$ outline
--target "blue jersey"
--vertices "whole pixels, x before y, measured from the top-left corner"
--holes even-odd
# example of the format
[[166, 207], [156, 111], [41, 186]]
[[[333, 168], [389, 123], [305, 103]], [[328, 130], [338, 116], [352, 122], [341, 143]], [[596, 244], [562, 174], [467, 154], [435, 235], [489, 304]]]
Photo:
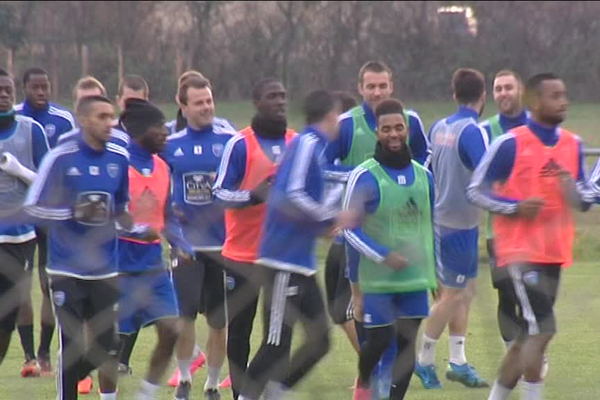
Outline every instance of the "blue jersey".
[[315, 250], [317, 237], [333, 225], [338, 209], [334, 200], [329, 198], [326, 189], [326, 173], [327, 161], [325, 155], [327, 141], [323, 134], [313, 127], [308, 127], [302, 134], [291, 141], [280, 165], [267, 202], [267, 211], [257, 263], [273, 268], [310, 276], [316, 272], [317, 263]]
[[[381, 196], [379, 184], [371, 172], [361, 167], [357, 167], [351, 174], [343, 206], [344, 210], [353, 209], [363, 210], [368, 214], [374, 214], [378, 209]], [[358, 276], [358, 265], [360, 261], [359, 253], [370, 258], [378, 263], [382, 263], [390, 252], [389, 248], [377, 242], [363, 231], [360, 226], [352, 229], [344, 231], [344, 235], [350, 246], [346, 246], [347, 250], [347, 266], [349, 270], [349, 277], [352, 282], [357, 282]], [[415, 179], [414, 167], [410, 165], [402, 169], [396, 169], [380, 165], [392, 180], [402, 185], [409, 186], [413, 184]], [[428, 173], [432, 218], [433, 218], [435, 196], [433, 179], [432, 175]]]
[[[166, 268], [163, 260], [161, 243], [141, 243], [137, 241], [125, 240], [128, 238], [136, 239], [136, 235], [129, 232], [121, 231], [119, 241], [119, 271], [123, 273], [133, 273], [149, 271]], [[165, 227], [163, 233], [171, 246], [185, 250], [190, 255], [193, 251], [184, 239], [178, 219], [172, 211], [172, 205], [171, 194], [169, 193], [165, 206], [164, 214], [165, 218]], [[130, 167], [134, 168], [141, 174], [152, 174], [154, 170], [154, 159], [151, 153], [132, 142], [128, 149], [130, 154]]]
[[52, 148], [56, 146], [58, 138], [65, 133], [70, 131], [75, 128], [75, 120], [70, 112], [53, 103], [48, 103], [45, 109], [41, 110], [36, 109], [25, 100], [23, 103], [17, 104], [14, 108], [17, 113], [32, 118], [43, 126], [50, 148]]
[[168, 137], [167, 146], [160, 155], [170, 167], [172, 175], [172, 194], [174, 205], [183, 215], [182, 225], [184, 236], [196, 251], [221, 251], [225, 238], [224, 210], [213, 203], [212, 188], [224, 151], [225, 145], [236, 133], [234, 126], [224, 119], [214, 118], [213, 124], [199, 131], [195, 130], [190, 127]]
[[[25, 167], [36, 171], [41, 164], [43, 158], [49, 150], [47, 140], [41, 125], [34, 120], [23, 116], [16, 116], [13, 124], [7, 129], [0, 132], [0, 154], [5, 151], [9, 151]], [[9, 176], [0, 170], [0, 191], [4, 192], [0, 197], [3, 204], [0, 204], [0, 210], [3, 210], [0, 222], [0, 243], [22, 243], [36, 238], [33, 225], [22, 223], [30, 219], [19, 210], [25, 199], [27, 191], [26, 184], [18, 178]], [[21, 196], [14, 200], [19, 202], [18, 211], [10, 204], [4, 196]], [[9, 214], [2, 208], [6, 206], [11, 208]], [[23, 193], [17, 195], [20, 187]]]
[[68, 276], [84, 279], [102, 279], [117, 276], [117, 235], [115, 217], [125, 212], [129, 198], [128, 159], [128, 150], [109, 142], [101, 152], [90, 148], [81, 138], [59, 145], [48, 154], [42, 163], [36, 182], [31, 186], [25, 204], [25, 211], [49, 225], [49, 274]]
[[[131, 140], [128, 134], [114, 126], [111, 130], [109, 141], [119, 146], [127, 148], [130, 144]], [[77, 127], [61, 136], [57, 142], [57, 146], [71, 140], [75, 140], [81, 138], [80, 128]]]

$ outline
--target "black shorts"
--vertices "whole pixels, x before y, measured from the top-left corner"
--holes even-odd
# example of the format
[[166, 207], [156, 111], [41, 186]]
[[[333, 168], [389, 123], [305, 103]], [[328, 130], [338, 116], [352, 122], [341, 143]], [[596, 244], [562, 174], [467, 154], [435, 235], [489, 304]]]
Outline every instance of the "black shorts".
[[103, 352], [105, 358], [108, 354], [116, 354], [118, 347], [117, 325], [118, 321], [117, 309], [120, 296], [118, 277], [94, 280], [89, 280], [55, 275], [50, 277], [50, 287], [56, 316], [62, 333], [69, 338], [78, 338], [82, 332], [83, 322], [87, 323], [94, 334], [95, 342]]
[[346, 274], [346, 263], [345, 248], [344, 244], [333, 242], [327, 255], [325, 266], [325, 282], [327, 299], [329, 315], [335, 324], [342, 324], [353, 319], [352, 295], [351, 292], [350, 282]]
[[557, 264], [513, 264], [503, 268], [507, 269], [513, 284], [508, 290], [513, 290], [509, 294], [517, 300], [520, 319], [519, 324], [522, 329], [521, 337], [532, 336], [545, 333], [555, 333], [557, 329], [554, 311], [554, 305], [557, 297], [560, 284], [561, 266]]
[[486, 243], [489, 261], [490, 271], [491, 272], [492, 284], [495, 289], [502, 290], [506, 290], [510, 291], [513, 284], [507, 268], [498, 268], [493, 239], [487, 239]]
[[216, 252], [196, 252], [196, 262], [182, 263], [173, 270], [173, 275], [180, 313], [182, 317], [194, 320], [198, 314], [205, 314], [209, 326], [216, 329], [222, 329], [226, 327], [225, 295], [225, 280], [223, 260], [220, 254]]
[[35, 240], [31, 240], [26, 242], [17, 244], [9, 243], [0, 243], [0, 329], [11, 333], [15, 327], [19, 307], [24, 294], [28, 287], [26, 271], [32, 269], [35, 250]]

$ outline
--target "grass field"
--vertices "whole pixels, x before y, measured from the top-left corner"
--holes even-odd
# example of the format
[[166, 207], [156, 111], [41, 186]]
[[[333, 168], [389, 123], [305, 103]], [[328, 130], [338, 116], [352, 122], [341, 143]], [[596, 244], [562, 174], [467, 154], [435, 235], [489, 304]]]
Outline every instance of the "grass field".
[[[600, 265], [600, 231], [597, 227], [600, 220], [600, 212], [594, 209], [588, 213], [578, 217], [578, 235], [575, 253], [576, 264], [564, 273], [557, 309], [559, 333], [549, 348], [550, 368], [546, 386], [546, 398], [555, 400], [570, 399], [586, 400], [600, 399], [600, 382], [597, 378], [600, 367], [600, 343], [597, 339], [600, 328], [600, 296], [598, 292], [598, 269]], [[504, 350], [496, 324], [496, 295], [491, 287], [485, 252], [481, 252], [480, 277], [478, 281], [479, 291], [471, 312], [467, 343], [467, 355], [469, 362], [475, 365], [483, 377], [492, 382]], [[343, 400], [352, 398], [351, 386], [356, 374], [356, 357], [339, 329], [332, 329], [333, 347], [326, 357], [297, 389], [293, 398], [300, 400]], [[23, 357], [18, 336], [15, 332], [9, 353], [0, 369], [0, 400], [48, 400], [56, 398], [55, 382], [53, 378], [22, 379], [19, 374]], [[443, 373], [448, 357], [447, 335], [443, 335], [438, 347], [437, 363], [444, 390], [438, 391], [425, 391], [414, 377], [407, 399], [455, 400], [486, 399], [489, 391], [485, 389], [472, 390], [444, 380]], [[120, 399], [131, 399], [145, 371], [154, 343], [154, 329], [148, 328], [141, 333], [132, 357], [133, 376], [122, 379], [119, 383]], [[581, 135], [588, 146], [600, 145], [596, 130], [600, 124], [599, 105], [580, 104], [572, 106], [565, 127]], [[247, 124], [253, 112], [248, 103], [217, 104], [219, 116], [231, 118], [240, 129]], [[434, 120], [452, 112], [454, 105], [449, 104], [411, 104], [420, 114], [427, 130]], [[206, 372], [204, 367], [195, 376], [192, 399], [202, 399], [202, 389]], [[40, 292], [35, 285], [36, 347], [39, 339], [38, 326]], [[199, 344], [206, 342], [206, 324], [200, 317], [197, 322]], [[253, 336], [254, 351], [260, 341], [260, 319], [258, 317]], [[294, 128], [301, 129], [301, 117], [292, 110], [290, 121]], [[160, 400], [172, 399], [172, 390], [166, 388], [161, 391]], [[80, 398], [100, 398], [94, 387], [94, 393]], [[175, 115], [173, 107], [164, 107], [170, 117]], [[324, 242], [320, 249], [321, 259], [327, 246]], [[223, 399], [231, 398], [230, 391], [224, 391]], [[494, 107], [490, 104], [485, 115], [490, 115]], [[52, 349], [57, 349], [55, 339]], [[300, 334], [294, 340], [301, 340]], [[518, 390], [513, 398], [518, 398]]]

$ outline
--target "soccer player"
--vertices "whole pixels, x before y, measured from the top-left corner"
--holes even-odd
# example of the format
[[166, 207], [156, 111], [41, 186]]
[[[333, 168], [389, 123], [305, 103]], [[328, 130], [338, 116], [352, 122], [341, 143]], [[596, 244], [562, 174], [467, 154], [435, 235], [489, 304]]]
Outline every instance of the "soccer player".
[[478, 70], [460, 68], [454, 74], [452, 80], [454, 98], [459, 107], [456, 113], [435, 123], [432, 127], [430, 133], [433, 154], [431, 168], [436, 183], [437, 197], [435, 206], [436, 252], [437, 273], [441, 288], [426, 322], [422, 339], [422, 345], [415, 371], [426, 389], [442, 388], [435, 369], [435, 347], [446, 326], [449, 327], [450, 356], [446, 376], [448, 380], [460, 382], [469, 388], [486, 387], [487, 383], [480, 377], [474, 367], [466, 363], [465, 344], [469, 308], [475, 293], [478, 264], [478, 241], [479, 211], [466, 197], [466, 190], [473, 172], [486, 152], [488, 145], [488, 137], [484, 130], [478, 126], [477, 121], [485, 106], [486, 96], [484, 77]]
[[[522, 103], [523, 87], [521, 78], [516, 72], [509, 70], [501, 70], [495, 75], [493, 83], [493, 97], [499, 112], [479, 125], [486, 130], [491, 143], [510, 130], [526, 124], [528, 115]], [[512, 282], [505, 268], [497, 268], [494, 250], [491, 215], [488, 215], [486, 231], [487, 246], [493, 286], [498, 291], [498, 304], [497, 317], [500, 332], [507, 350], [516, 338], [520, 330], [518, 323], [519, 318], [516, 313], [517, 307], [516, 299], [509, 296], [511, 291], [506, 289], [507, 285], [512, 287]]]
[[[102, 96], [107, 97], [107, 91], [100, 81], [91, 76], [86, 76], [88, 77], [81, 78], [76, 84], [73, 89], [74, 107], [77, 108], [77, 104], [82, 98], [90, 96]], [[116, 125], [111, 131], [110, 137], [110, 141], [118, 145], [126, 148], [129, 146], [130, 140], [129, 136]], [[77, 137], [80, 133], [79, 128], [76, 128], [61, 136], [58, 140], [57, 144], [62, 144]], [[113, 125], [116, 123], [113, 120]]]
[[[2, 316], [0, 320], [0, 364], [5, 357], [16, 322], [22, 298], [30, 295], [30, 278], [27, 272], [33, 268], [36, 237], [33, 225], [24, 223], [27, 219], [20, 211], [25, 199], [29, 185], [36, 179], [36, 172], [49, 148], [43, 127], [33, 119], [17, 114], [13, 108], [15, 97], [15, 86], [12, 77], [4, 70], [0, 68], [0, 266], [0, 292], [2, 296]], [[29, 366], [32, 373], [40, 374], [34, 355], [32, 359], [26, 361], [24, 368]]]
[[394, 361], [390, 399], [396, 400], [403, 399], [408, 388], [415, 364], [414, 359], [417, 335], [421, 321], [428, 316], [428, 291], [437, 288], [435, 272], [433, 212], [435, 198], [433, 179], [429, 171], [413, 160], [407, 144], [408, 130], [402, 103], [395, 99], [386, 99], [377, 105], [375, 112], [377, 119], [377, 142], [374, 157], [362, 163], [352, 172], [344, 200], [344, 210], [353, 210], [366, 215], [359, 227], [344, 231], [347, 242], [360, 254], [358, 263], [350, 263], [355, 312], [362, 315], [367, 333], [367, 339], [360, 353], [359, 371], [354, 400], [370, 400], [372, 395], [370, 380], [375, 367], [392, 341], [396, 342], [397, 354]]
[[208, 79], [194, 76], [185, 80], [179, 90], [178, 103], [187, 117], [187, 127], [177, 133], [170, 135], [165, 149], [161, 154], [170, 167], [173, 178], [173, 200], [178, 212], [181, 216], [184, 235], [195, 251], [196, 261], [192, 263], [181, 260], [174, 260], [179, 265], [174, 271], [175, 284], [184, 328], [177, 344], [177, 360], [178, 368], [175, 379], [177, 390], [176, 399], [188, 400], [191, 386], [192, 374], [204, 361], [204, 355], [197, 356], [193, 354], [196, 340], [195, 321], [197, 314], [205, 314], [209, 329], [207, 349], [208, 376], [204, 387], [205, 399], [219, 399], [218, 385], [220, 372], [226, 356], [226, 324], [224, 266], [220, 253], [225, 239], [224, 211], [213, 203], [212, 188], [226, 143], [236, 134], [235, 128], [227, 120], [216, 117], [212, 88]]
[[574, 230], [571, 196], [566, 188], [575, 187], [577, 195], [576, 207], [584, 212], [595, 199], [586, 189], [581, 141], [576, 135], [560, 127], [566, 116], [568, 103], [565, 83], [552, 73], [541, 73], [530, 78], [525, 85], [526, 104], [531, 114], [527, 124], [511, 130], [496, 141], [475, 172], [468, 190], [469, 199], [479, 206], [495, 214], [493, 220], [493, 228], [498, 268], [506, 268], [514, 285], [507, 287], [518, 300], [521, 332], [505, 355], [489, 398], [493, 400], [507, 399], [521, 378], [522, 400], [542, 400], [544, 383], [541, 375], [545, 350], [556, 332], [554, 306], [560, 284], [561, 270], [571, 265]]
[[[376, 119], [373, 111], [379, 102], [389, 98], [394, 91], [392, 70], [385, 63], [377, 61], [369, 61], [362, 66], [358, 74], [358, 90], [362, 97], [363, 103], [347, 112], [340, 117], [340, 137], [328, 147], [328, 156], [333, 160], [338, 160], [341, 165], [334, 167], [336, 171], [346, 170], [346, 174], [340, 174], [340, 182], [347, 182], [348, 175], [354, 168], [366, 160], [372, 157], [377, 140], [376, 131]], [[428, 165], [431, 155], [429, 142], [425, 134], [423, 125], [418, 115], [415, 111], [404, 109], [405, 117], [409, 131], [408, 143], [415, 160], [423, 165]], [[338, 316], [333, 320], [342, 323], [351, 342], [354, 335], [358, 334], [359, 341], [364, 343], [364, 331], [362, 327], [362, 321], [358, 321], [350, 312]], [[385, 354], [381, 369], [382, 373], [391, 369], [390, 363], [393, 358], [393, 343], [390, 351]], [[350, 283], [346, 280], [342, 289], [338, 289], [340, 293], [350, 293]], [[356, 329], [352, 329], [352, 324], [346, 323], [354, 318]], [[353, 249], [347, 249], [346, 253], [352, 253]]]
[[193, 251], [184, 239], [178, 220], [173, 211], [170, 191], [171, 183], [169, 167], [157, 154], [166, 146], [167, 131], [164, 126], [165, 120], [164, 114], [156, 107], [144, 100], [128, 99], [125, 103], [120, 119], [121, 124], [132, 138], [132, 142], [129, 148], [130, 156], [129, 174], [130, 178], [130, 199], [129, 208], [135, 224], [148, 225], [157, 236], [157, 240], [150, 243], [140, 241], [135, 234], [124, 233], [119, 238], [119, 263], [121, 294], [119, 305], [119, 332], [122, 336], [137, 334], [141, 328], [151, 325], [156, 325], [158, 340], [149, 364], [149, 369], [138, 393], [136, 399], [141, 400], [153, 399], [170, 361], [179, 333], [177, 300], [172, 278], [163, 261], [161, 241], [158, 235], [163, 233], [182, 258], [189, 258]]
[[226, 237], [222, 253], [225, 260], [227, 279], [227, 303], [228, 321], [227, 354], [234, 398], [238, 398], [247, 366], [250, 349], [250, 338], [257, 307], [260, 288], [264, 280], [264, 268], [254, 264], [257, 258], [266, 210], [265, 201], [278, 166], [287, 146], [295, 135], [294, 131], [287, 128], [287, 94], [282, 82], [272, 78], [265, 78], [255, 85], [252, 92], [256, 113], [252, 120], [251, 125], [229, 140], [225, 148], [213, 190], [215, 198], [225, 209]]
[[[329, 328], [324, 302], [316, 277], [317, 260], [315, 252], [318, 236], [340, 229], [353, 227], [356, 219], [354, 212], [341, 212], [336, 201], [326, 198], [325, 176], [328, 163], [324, 154], [325, 146], [339, 134], [337, 120], [340, 114], [340, 106], [329, 92], [320, 90], [309, 93], [305, 100], [304, 109], [307, 125], [303, 132], [290, 143], [280, 164], [268, 199], [266, 218], [256, 264], [266, 267], [264, 312], [266, 317], [262, 344], [247, 370], [240, 400], [259, 400], [269, 380], [280, 384], [278, 392], [269, 392], [269, 398], [275, 400], [281, 398], [282, 393], [294, 387], [327, 354], [330, 345]], [[296, 322], [300, 322], [306, 334], [304, 344], [298, 348], [290, 361], [293, 328]]]
[[[77, 399], [77, 383], [93, 370], [100, 367], [99, 379], [102, 400], [116, 399], [117, 349], [116, 325], [117, 321], [116, 307], [119, 297], [117, 274], [117, 235], [115, 221], [125, 228], [130, 228], [132, 224], [127, 210], [128, 194], [128, 153], [124, 148], [109, 142], [114, 111], [113, 106], [107, 98], [100, 96], [87, 96], [78, 101], [76, 115], [81, 127], [81, 135], [54, 148], [44, 159], [37, 179], [28, 192], [24, 209], [32, 216], [47, 222], [49, 229], [49, 263], [47, 271], [50, 277], [52, 296], [60, 329], [60, 348], [57, 379], [58, 399]], [[84, 320], [92, 334], [93, 341], [84, 346], [83, 327]]]
[[[34, 321], [30, 289], [19, 311], [18, 329], [25, 355], [25, 363], [21, 372], [22, 377], [43, 375], [49, 377], [52, 373], [50, 358], [50, 350], [55, 324], [48, 287], [48, 279], [45, 271], [47, 262], [47, 237], [43, 229], [36, 228], [36, 232], [38, 252], [38, 270], [40, 285], [42, 292], [41, 323], [40, 344], [37, 351], [37, 359], [34, 350], [33, 319]], [[42, 125], [46, 134], [50, 147], [54, 147], [59, 137], [63, 134], [73, 129], [75, 125], [74, 119], [70, 112], [49, 101], [51, 94], [51, 86], [48, 73], [43, 68], [30, 68], [23, 74], [23, 90], [25, 97], [25, 102], [15, 105], [16, 113], [32, 118]]]
[[198, 71], [194, 70], [188, 70], [181, 75], [178, 80], [178, 86], [177, 92], [175, 97], [175, 101], [179, 108], [175, 119], [167, 122], [166, 126], [170, 133], [173, 134], [178, 132], [186, 128], [187, 124], [187, 120], [183, 113], [180, 103], [180, 89], [183, 83], [188, 79], [193, 77], [202, 79], [206, 79], [203, 74]]

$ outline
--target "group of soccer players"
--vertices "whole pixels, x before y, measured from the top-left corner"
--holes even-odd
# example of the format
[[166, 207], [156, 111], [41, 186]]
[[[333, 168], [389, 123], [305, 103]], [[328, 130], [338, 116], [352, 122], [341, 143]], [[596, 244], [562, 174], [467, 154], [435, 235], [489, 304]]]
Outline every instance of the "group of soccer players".
[[[470, 306], [476, 294], [480, 209], [488, 211], [488, 249], [494, 286], [498, 291], [498, 322], [507, 350], [488, 398], [505, 400], [520, 381], [524, 399], [541, 400], [547, 361], [545, 351], [557, 328], [553, 311], [562, 268], [570, 265], [574, 232], [572, 209], [587, 211], [598, 196], [597, 171], [586, 181], [580, 139], [560, 127], [568, 105], [564, 82], [552, 74], [537, 74], [524, 84], [517, 73], [504, 69], [493, 78], [493, 96], [500, 113], [479, 125], [487, 98], [485, 78], [480, 71], [461, 67], [451, 79], [457, 112], [434, 123], [427, 135], [418, 114], [393, 97], [393, 71], [382, 62], [370, 61], [359, 70], [357, 87], [362, 101], [360, 105], [348, 93], [313, 90], [302, 103], [306, 126], [299, 134], [288, 126], [288, 95], [281, 81], [269, 77], [256, 83], [251, 96], [256, 111], [248, 126], [239, 132], [229, 121], [216, 117], [212, 83], [198, 71], [186, 71], [179, 80], [175, 99], [179, 109], [176, 119], [168, 122], [162, 111], [149, 101], [151, 91], [143, 78], [133, 75], [122, 78], [116, 98], [118, 117], [103, 85], [93, 77], [81, 78], [73, 90], [75, 116], [49, 101], [51, 90], [48, 72], [39, 68], [28, 69], [23, 76], [24, 103], [15, 105], [16, 86], [11, 76], [0, 69], [0, 305], [0, 363], [5, 355], [16, 325], [26, 357], [21, 376], [53, 375], [50, 352], [55, 317], [59, 327], [57, 370], [58, 399], [75, 399], [93, 388], [92, 372], [97, 369], [101, 400], [116, 399], [118, 374], [132, 374], [129, 362], [140, 329], [154, 324], [158, 339], [135, 399], [155, 399], [173, 356], [178, 365], [168, 384], [175, 387], [175, 400], [190, 400], [193, 373], [205, 363], [209, 369], [203, 391], [205, 399], [220, 399], [220, 375], [226, 356], [234, 400], [283, 399], [330, 350], [329, 320], [341, 326], [357, 354], [358, 373], [353, 399], [404, 398], [414, 373], [426, 389], [442, 388], [435, 366], [435, 345], [448, 325], [450, 357], [445, 377], [471, 388], [490, 387], [466, 359], [465, 344]], [[34, 351], [31, 282], [37, 243], [39, 278], [43, 295], [40, 346]], [[325, 297], [318, 282], [316, 247], [321, 236], [332, 242], [325, 264]], [[250, 339], [261, 294], [264, 323], [262, 344], [250, 360]], [[196, 315], [205, 314], [209, 332], [205, 355], [196, 343]], [[302, 324], [304, 343], [291, 354], [295, 322]], [[169, 246], [169, 261], [164, 259], [163, 243]]]

